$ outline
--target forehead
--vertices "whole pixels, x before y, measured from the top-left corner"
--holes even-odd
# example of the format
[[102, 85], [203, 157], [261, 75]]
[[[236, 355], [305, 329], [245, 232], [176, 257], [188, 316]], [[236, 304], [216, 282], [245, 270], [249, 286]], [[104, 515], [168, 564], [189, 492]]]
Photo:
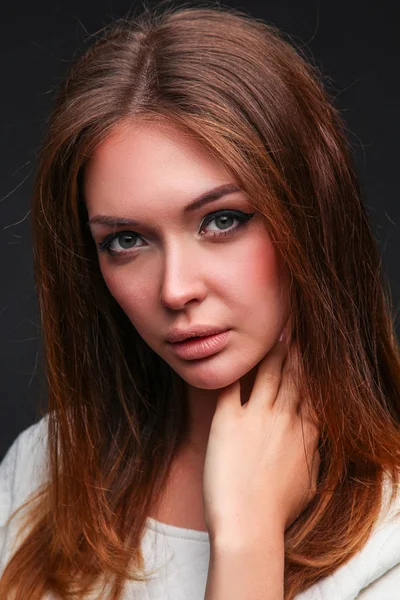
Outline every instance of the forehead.
[[235, 181], [233, 174], [197, 141], [182, 131], [169, 125], [151, 124], [129, 125], [124, 124], [116, 127], [110, 136], [97, 147], [85, 168], [84, 179], [84, 195], [89, 214], [96, 212], [111, 212], [119, 213], [126, 208], [149, 206], [159, 201], [170, 206], [184, 204], [194, 197], [211, 188], [221, 184]]

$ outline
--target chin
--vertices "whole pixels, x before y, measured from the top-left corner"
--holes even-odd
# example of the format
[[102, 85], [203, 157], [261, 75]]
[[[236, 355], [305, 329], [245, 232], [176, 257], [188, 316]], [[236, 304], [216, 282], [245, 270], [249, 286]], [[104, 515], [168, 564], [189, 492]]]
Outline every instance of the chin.
[[221, 389], [229, 385], [234, 382], [237, 378], [227, 381], [222, 380], [221, 378], [218, 378], [214, 381], [209, 380], [207, 381], [202, 380], [200, 381], [185, 379], [186, 383], [198, 389], [209, 390], [216, 390]]
[[221, 389], [230, 385], [248, 373], [256, 365], [246, 365], [242, 367], [233, 368], [232, 360], [230, 364], [224, 367], [215, 365], [206, 367], [198, 363], [191, 368], [183, 368], [177, 369], [171, 366], [187, 384], [198, 389], [211, 390]]

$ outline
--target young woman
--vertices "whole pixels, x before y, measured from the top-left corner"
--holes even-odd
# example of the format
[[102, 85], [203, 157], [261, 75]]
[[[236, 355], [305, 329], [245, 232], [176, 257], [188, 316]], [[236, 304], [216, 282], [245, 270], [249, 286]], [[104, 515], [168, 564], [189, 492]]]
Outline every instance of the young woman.
[[400, 459], [400, 354], [391, 318], [388, 286], [380, 272], [380, 259], [361, 198], [340, 116], [331, 104], [315, 71], [272, 27], [233, 9], [184, 7], [144, 13], [133, 21], [114, 22], [73, 66], [61, 88], [42, 149], [32, 209], [35, 269], [43, 330], [49, 394], [47, 415], [17, 438], [0, 466], [1, 599], [179, 599], [394, 600], [400, 585], [400, 501], [397, 494]]

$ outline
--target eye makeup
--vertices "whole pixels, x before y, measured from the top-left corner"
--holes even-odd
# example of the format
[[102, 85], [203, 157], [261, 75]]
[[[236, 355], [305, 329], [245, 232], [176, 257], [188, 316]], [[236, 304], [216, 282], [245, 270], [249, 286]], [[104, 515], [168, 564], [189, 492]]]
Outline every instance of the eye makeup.
[[[200, 230], [200, 236], [212, 239], [235, 235], [255, 214], [255, 212], [250, 213], [246, 213], [242, 211], [227, 209], [209, 213], [203, 220]], [[98, 245], [99, 252], [103, 252], [113, 257], [120, 256], [125, 256], [129, 254], [136, 254], [139, 249], [142, 245], [131, 247], [121, 251], [117, 251], [111, 247], [115, 240], [124, 236], [133, 239], [134, 242], [139, 239], [143, 239], [138, 233], [128, 230], [108, 234]], [[225, 223], [226, 219], [230, 220], [232, 219], [237, 221], [237, 225], [226, 229], [214, 230], [208, 233], [204, 233], [207, 226], [214, 221], [216, 222]]]

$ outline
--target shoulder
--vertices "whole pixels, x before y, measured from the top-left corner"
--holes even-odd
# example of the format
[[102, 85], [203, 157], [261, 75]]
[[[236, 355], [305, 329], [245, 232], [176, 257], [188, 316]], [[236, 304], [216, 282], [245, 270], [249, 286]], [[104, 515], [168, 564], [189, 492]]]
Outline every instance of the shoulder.
[[12, 511], [25, 501], [30, 493], [36, 489], [44, 480], [46, 476], [47, 458], [47, 428], [48, 420], [47, 416], [20, 433], [8, 450], [0, 465], [0, 526], [4, 525]]
[[29, 427], [20, 433], [8, 450], [0, 465], [0, 575], [9, 558], [13, 554], [19, 535], [19, 525], [21, 517], [21, 513], [15, 518], [10, 521], [11, 514], [27, 501], [30, 495], [38, 490], [40, 486], [48, 480], [47, 471], [47, 430], [48, 420], [47, 415], [37, 423]]
[[[400, 588], [400, 486], [393, 486], [387, 478], [384, 483], [382, 505], [380, 516], [363, 548], [355, 555], [333, 573], [315, 584], [310, 588], [296, 596], [296, 600], [330, 600], [334, 598], [338, 600], [353, 600], [357, 598], [364, 600], [392, 600], [396, 597]], [[393, 502], [390, 502], [392, 490], [396, 493]]]

